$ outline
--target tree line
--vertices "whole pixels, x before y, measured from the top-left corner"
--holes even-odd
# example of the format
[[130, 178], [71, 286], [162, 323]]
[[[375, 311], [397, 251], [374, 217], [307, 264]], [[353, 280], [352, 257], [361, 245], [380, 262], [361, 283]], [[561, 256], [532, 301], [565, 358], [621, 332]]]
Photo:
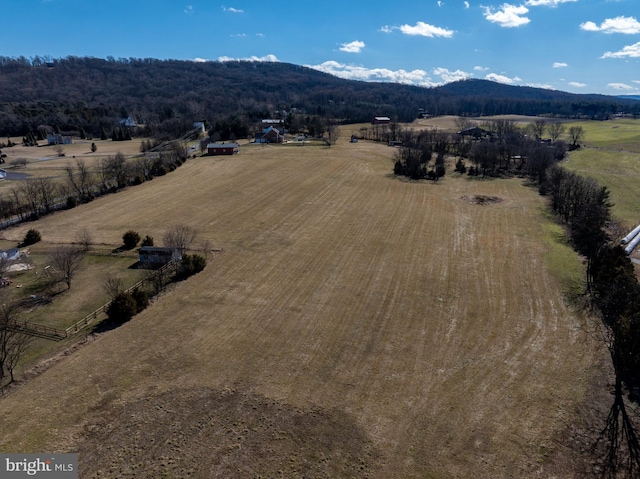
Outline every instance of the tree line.
[[[548, 167], [564, 158], [568, 149], [577, 148], [582, 135], [576, 132], [570, 145], [559, 139], [563, 132], [556, 123], [547, 124], [543, 119], [523, 129], [517, 126], [514, 122], [503, 120], [484, 122], [477, 130], [476, 136], [464, 135], [464, 130], [469, 128], [470, 122], [464, 118], [459, 118], [461, 130], [457, 133], [423, 130], [411, 130], [395, 123], [385, 125], [373, 125], [360, 132], [365, 138], [401, 145], [397, 150], [394, 162], [394, 173], [416, 179], [427, 178], [436, 180], [445, 174], [445, 155], [457, 157], [456, 171], [474, 176], [494, 176], [518, 174], [531, 177], [538, 182], [543, 182]], [[552, 137], [545, 142], [542, 138], [548, 128]], [[466, 163], [472, 164], [468, 169]]]
[[[26, 136], [44, 126], [67, 131], [84, 131], [88, 137], [101, 137], [104, 131], [111, 132], [122, 118], [131, 117], [144, 126], [141, 135], [176, 138], [176, 130], [187, 131], [195, 121], [207, 120], [212, 124], [239, 117], [246, 126], [279, 112], [297, 111], [305, 117], [331, 117], [346, 123], [368, 122], [376, 115], [386, 115], [400, 122], [410, 122], [421, 114], [473, 116], [506, 114], [547, 115], [563, 117], [603, 119], [621, 110], [640, 115], [640, 102], [595, 95], [577, 95], [527, 87], [512, 87], [483, 80], [470, 80], [433, 88], [385, 83], [371, 83], [341, 79], [309, 68], [283, 63], [235, 62], [202, 62], [129, 58], [107, 59], [69, 56], [57, 59], [0, 57], [0, 135]], [[247, 136], [236, 131], [237, 138]]]
[[102, 158], [97, 163], [96, 168], [90, 168], [83, 159], [76, 159], [65, 166], [65, 179], [62, 183], [51, 178], [29, 178], [19, 182], [6, 192], [0, 195], [0, 219], [6, 220], [16, 217], [20, 221], [33, 220], [53, 212], [58, 209], [73, 207], [80, 203], [89, 202], [97, 196], [116, 192], [128, 185], [137, 185], [174, 170], [187, 160], [187, 146], [179, 142], [173, 142], [161, 151], [144, 154], [134, 159], [128, 159], [121, 153]]
[[609, 352], [615, 377], [613, 394], [614, 400], [604, 426], [594, 447], [603, 477], [625, 477], [634, 478], [640, 476], [640, 440], [637, 430], [637, 419], [625, 403], [625, 392], [629, 399], [636, 403], [640, 402], [640, 287], [631, 261], [619, 242], [621, 234], [611, 216], [610, 194], [607, 188], [599, 185], [594, 179], [583, 177], [557, 166], [552, 166], [540, 188], [541, 192], [549, 196], [551, 207], [562, 223], [566, 225], [573, 246], [586, 260], [586, 296], [602, 322], [596, 327]]

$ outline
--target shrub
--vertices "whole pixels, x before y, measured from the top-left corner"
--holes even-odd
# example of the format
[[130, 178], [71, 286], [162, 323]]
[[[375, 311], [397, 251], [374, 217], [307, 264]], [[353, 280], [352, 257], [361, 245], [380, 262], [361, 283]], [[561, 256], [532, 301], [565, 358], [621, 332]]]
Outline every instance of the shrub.
[[27, 231], [23, 240], [23, 246], [26, 246], [34, 244], [40, 241], [41, 241], [41, 236], [40, 232], [34, 229], [31, 229]]
[[134, 249], [140, 240], [140, 235], [136, 232], [132, 230], [128, 230], [122, 237], [124, 246], [127, 249]]
[[148, 235], [146, 235], [141, 244], [142, 247], [147, 246], [154, 246], [154, 239]]
[[131, 295], [134, 300], [136, 304], [136, 313], [140, 312], [147, 308], [149, 304], [149, 297], [148, 293], [137, 288], [131, 292]]
[[155, 176], [163, 176], [167, 174], [168, 172], [168, 170], [166, 166], [162, 165], [157, 165], [159, 166], [155, 166], [151, 173]]
[[113, 300], [109, 305], [106, 311], [110, 321], [111, 321], [117, 324], [121, 324], [130, 320], [137, 312], [137, 303], [133, 296], [129, 293], [125, 292], [121, 292], [115, 296]]
[[182, 259], [181, 266], [179, 274], [181, 278], [186, 278], [202, 271], [206, 266], [206, 260], [203, 256], [196, 254], [191, 254], [193, 255], [185, 254]]

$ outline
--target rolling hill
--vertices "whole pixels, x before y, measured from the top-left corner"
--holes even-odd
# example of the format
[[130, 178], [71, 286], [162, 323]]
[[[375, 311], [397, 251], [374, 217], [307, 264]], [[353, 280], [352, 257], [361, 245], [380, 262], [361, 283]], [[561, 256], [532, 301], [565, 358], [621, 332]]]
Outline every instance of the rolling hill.
[[411, 121], [421, 113], [432, 115], [452, 114], [473, 116], [507, 114], [538, 115], [601, 119], [621, 110], [640, 113], [640, 101], [597, 95], [580, 95], [529, 87], [516, 87], [483, 80], [465, 80], [434, 88], [385, 83], [371, 83], [341, 79], [306, 67], [283, 63], [229, 62], [199, 62], [146, 59], [103, 59], [84, 57], [68, 57], [47, 62], [0, 57], [0, 135], [24, 135], [44, 124], [66, 130], [85, 130], [97, 137], [103, 129], [111, 130], [119, 119], [131, 116], [148, 125], [168, 125], [177, 130], [187, 128], [194, 120], [205, 119], [211, 123], [231, 117], [237, 117], [247, 124], [283, 111], [284, 116], [293, 111], [305, 116], [317, 115], [337, 118], [346, 123], [369, 121], [374, 115], [386, 115], [397, 121]]

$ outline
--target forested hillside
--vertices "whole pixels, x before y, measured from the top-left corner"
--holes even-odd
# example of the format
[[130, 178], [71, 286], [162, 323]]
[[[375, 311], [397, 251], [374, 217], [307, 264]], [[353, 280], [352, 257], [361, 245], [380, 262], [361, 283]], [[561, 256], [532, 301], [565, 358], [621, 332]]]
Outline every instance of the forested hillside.
[[369, 83], [342, 79], [305, 67], [283, 63], [239, 62], [199, 62], [171, 60], [70, 57], [60, 59], [0, 57], [0, 135], [24, 135], [44, 124], [65, 131], [84, 131], [97, 137], [105, 129], [108, 133], [120, 119], [130, 116], [149, 127], [151, 135], [183, 130], [197, 120], [205, 119], [213, 125], [217, 121], [247, 124], [281, 111], [288, 113], [293, 109], [306, 118], [315, 115], [336, 118], [345, 123], [368, 121], [375, 115], [386, 115], [397, 121], [411, 121], [422, 113], [433, 115], [452, 114], [456, 115], [539, 114], [575, 117], [603, 118], [622, 110], [640, 115], [640, 102], [605, 96], [572, 94], [528, 87], [513, 87], [482, 80], [468, 80], [434, 88], [428, 88], [386, 83]]

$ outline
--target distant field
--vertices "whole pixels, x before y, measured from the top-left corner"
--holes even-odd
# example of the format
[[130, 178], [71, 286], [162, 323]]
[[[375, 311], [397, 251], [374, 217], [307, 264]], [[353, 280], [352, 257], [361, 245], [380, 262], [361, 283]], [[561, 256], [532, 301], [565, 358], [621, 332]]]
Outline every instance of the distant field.
[[582, 175], [592, 177], [611, 191], [611, 199], [614, 204], [612, 210], [615, 216], [622, 220], [629, 226], [640, 223], [640, 153], [624, 152], [619, 152], [608, 150], [585, 148], [571, 153], [569, 159], [563, 166]]
[[[568, 161], [562, 164], [567, 168], [578, 173], [595, 178], [599, 183], [611, 190], [611, 199], [615, 204], [612, 210], [614, 215], [630, 227], [636, 226], [640, 221], [640, 120], [621, 119], [612, 121], [600, 122], [580, 122], [574, 124], [582, 126], [585, 132], [583, 144], [587, 147], [570, 153]], [[571, 123], [567, 127], [575, 125]]]
[[585, 134], [583, 143], [587, 146], [597, 148], [604, 148], [622, 151], [628, 151], [640, 153], [640, 120], [626, 119], [618, 119], [607, 121], [589, 121], [571, 122], [566, 124], [567, 130], [572, 126], [581, 126], [584, 130]]
[[[43, 146], [33, 147], [27, 147], [20, 145], [2, 149], [3, 153], [7, 154], [6, 163], [1, 167], [7, 171], [24, 174], [29, 178], [47, 177], [64, 180], [66, 174], [65, 169], [68, 164], [74, 165], [76, 160], [82, 160], [90, 167], [95, 167], [99, 159], [114, 155], [119, 152], [129, 157], [140, 153], [140, 146], [143, 139], [135, 139], [130, 141], [114, 142], [110, 140], [74, 140], [74, 143], [67, 145], [61, 145], [64, 151], [65, 157], [59, 157], [54, 146], [46, 146], [44, 142], [40, 142]], [[11, 161], [22, 158], [27, 160], [27, 168], [11, 166]], [[0, 181], [0, 195], [6, 189], [10, 189], [15, 183], [14, 181]], [[90, 149], [91, 143], [96, 143], [97, 149], [93, 154]], [[13, 138], [14, 143], [21, 142], [22, 138]]]
[[[575, 426], [594, 372], [595, 349], [581, 328], [583, 322], [567, 307], [563, 293], [575, 278], [567, 275], [565, 264], [579, 272], [579, 264], [544, 211], [544, 199], [517, 179], [481, 181], [451, 175], [437, 183], [404, 181], [391, 175], [393, 148], [362, 141], [352, 145], [344, 137], [332, 148], [307, 145], [245, 146], [237, 156], [191, 159], [173, 173], [122, 192], [5, 232], [7, 240], [17, 240], [34, 225], [52, 241], [69, 241], [78, 226], [90, 228], [98, 242], [113, 243], [130, 227], [160, 239], [169, 226], [185, 222], [224, 251], [202, 273], [178, 286], [129, 323], [98, 338], [0, 400], [0, 451], [80, 451], [81, 477], [300, 477], [344, 477], [407, 478], [572, 476], [568, 462], [557, 458], [563, 431]], [[497, 196], [500, 201], [485, 206], [473, 203], [474, 195]]]

